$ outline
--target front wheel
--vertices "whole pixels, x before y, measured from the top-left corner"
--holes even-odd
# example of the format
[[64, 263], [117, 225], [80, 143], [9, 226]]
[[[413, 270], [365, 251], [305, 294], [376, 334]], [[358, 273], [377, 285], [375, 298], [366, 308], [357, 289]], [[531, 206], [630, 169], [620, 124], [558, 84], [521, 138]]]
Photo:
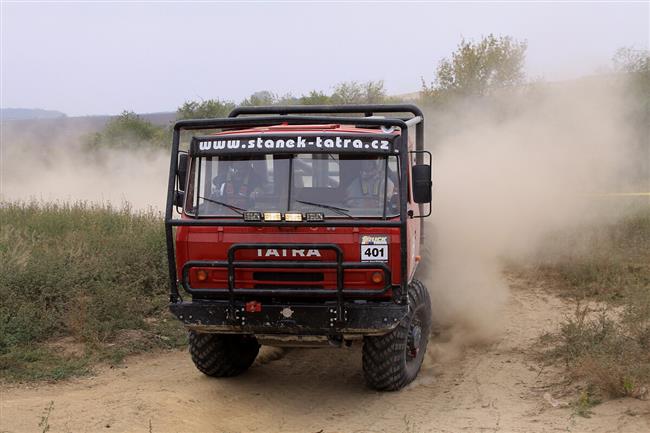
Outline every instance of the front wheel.
[[189, 331], [189, 350], [193, 361], [198, 370], [209, 376], [216, 377], [229, 377], [239, 375], [248, 369], [254, 361], [259, 351], [259, 345], [255, 337], [246, 335], [200, 333]]
[[408, 297], [409, 311], [395, 329], [385, 335], [364, 337], [362, 361], [365, 379], [368, 386], [377, 390], [386, 391], [399, 390], [414, 380], [420, 370], [426, 350], [429, 337], [432, 319], [430, 298], [427, 290], [421, 282], [414, 279], [408, 288]]

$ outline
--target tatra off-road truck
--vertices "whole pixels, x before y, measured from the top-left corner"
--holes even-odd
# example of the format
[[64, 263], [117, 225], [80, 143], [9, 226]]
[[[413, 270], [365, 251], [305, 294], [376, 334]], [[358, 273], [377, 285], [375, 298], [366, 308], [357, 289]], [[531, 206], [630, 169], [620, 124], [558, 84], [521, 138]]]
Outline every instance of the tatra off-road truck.
[[414, 379], [421, 367], [431, 327], [431, 306], [428, 291], [415, 275], [419, 260], [424, 218], [431, 212], [431, 154], [424, 149], [424, 114], [414, 105], [349, 105], [345, 106], [280, 106], [235, 108], [226, 119], [179, 120], [174, 127], [165, 221], [170, 283], [170, 310], [189, 330], [190, 355], [197, 368], [208, 376], [223, 377], [241, 374], [253, 364], [261, 344], [279, 346], [347, 345], [357, 340], [363, 343], [362, 364], [367, 385], [378, 390], [399, 390]]

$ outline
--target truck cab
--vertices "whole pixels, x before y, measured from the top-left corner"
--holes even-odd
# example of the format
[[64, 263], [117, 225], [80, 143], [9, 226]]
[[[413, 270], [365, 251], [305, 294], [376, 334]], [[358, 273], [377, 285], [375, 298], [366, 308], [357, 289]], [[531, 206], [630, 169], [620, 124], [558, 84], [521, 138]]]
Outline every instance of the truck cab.
[[367, 383], [375, 389], [396, 391], [414, 379], [421, 365], [429, 335], [431, 308], [427, 290], [415, 277], [422, 235], [422, 219], [430, 213], [431, 191], [430, 154], [424, 150], [423, 114], [413, 105], [364, 105], [360, 106], [262, 107], [239, 107], [225, 119], [180, 120], [174, 127], [166, 215], [166, 228], [170, 278], [170, 309], [189, 330], [190, 352], [198, 369], [209, 376], [223, 377], [243, 373], [253, 362], [261, 344], [285, 346], [340, 345], [363, 341], [363, 365]]

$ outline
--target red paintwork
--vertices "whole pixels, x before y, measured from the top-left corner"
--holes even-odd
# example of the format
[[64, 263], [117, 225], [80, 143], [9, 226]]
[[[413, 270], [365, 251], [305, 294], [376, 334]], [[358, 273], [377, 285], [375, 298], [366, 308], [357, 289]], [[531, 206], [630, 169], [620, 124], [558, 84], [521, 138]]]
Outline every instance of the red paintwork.
[[[319, 125], [289, 125], [285, 123], [279, 125], [264, 127], [259, 127], [244, 129], [225, 131], [212, 134], [216, 136], [220, 136], [238, 134], [249, 134], [280, 133], [303, 132], [308, 132], [312, 133], [321, 132], [357, 133], [366, 135], [384, 133], [380, 130], [363, 128], [358, 128], [351, 126], [337, 124]], [[396, 131], [392, 134], [396, 136], [400, 133]]]
[[[364, 234], [389, 235], [389, 265], [391, 269], [393, 284], [399, 284], [399, 232], [397, 228], [314, 227], [183, 227], [177, 229], [177, 263], [179, 275], [183, 264], [189, 260], [225, 260], [229, 246], [236, 243], [335, 243], [343, 250], [343, 261], [361, 262], [360, 251], [360, 236]], [[194, 268], [190, 275], [190, 283], [193, 288], [227, 287], [227, 269]], [[344, 285], [346, 289], [381, 289], [384, 283], [376, 284], [371, 282], [371, 274], [379, 270], [345, 270]], [[256, 250], [242, 250], [237, 253], [236, 260], [313, 260], [334, 261], [334, 253], [327, 250], [320, 250], [322, 257], [282, 257], [258, 258]], [[252, 272], [283, 272], [278, 269], [255, 269], [237, 268], [235, 276], [238, 288], [253, 288], [254, 283], [265, 284], [261, 279], [253, 281]], [[336, 284], [336, 273], [335, 269], [305, 270], [286, 268], [292, 272], [323, 272], [325, 280], [322, 284], [325, 288], [335, 290]], [[196, 278], [196, 272], [200, 269], [206, 269], [210, 274], [207, 282], [199, 282]], [[286, 281], [285, 285], [304, 285], [307, 283]]]
[[[179, 226], [176, 232], [176, 259], [178, 275], [181, 275], [183, 264], [191, 260], [226, 260], [229, 247], [235, 243], [332, 243], [338, 245], [343, 251], [343, 261], [360, 262], [360, 236], [365, 234], [389, 235], [389, 260], [387, 264], [391, 270], [392, 284], [400, 285], [400, 237], [398, 228], [338, 227], [283, 227], [223, 226], [201, 227]], [[294, 285], [318, 284], [334, 292], [336, 285], [336, 269], [255, 269], [237, 268], [235, 273], [236, 287], [243, 288], [253, 288], [255, 284], [270, 284], [287, 287]], [[336, 132], [373, 134], [382, 133], [376, 129], [367, 129], [338, 125], [283, 125], [222, 132], [214, 135], [245, 134], [258, 134], [284, 132]], [[227, 288], [227, 270], [219, 268], [194, 268], [190, 273], [190, 284], [194, 289], [209, 288]], [[277, 281], [253, 280], [253, 272], [269, 272], [280, 273], [284, 271], [297, 272], [323, 272], [325, 281], [312, 283], [286, 281], [279, 285]], [[371, 276], [377, 270], [346, 270], [344, 276], [344, 288], [348, 290], [361, 289], [381, 289], [385, 283], [372, 283]], [[408, 219], [407, 240], [408, 261], [409, 281], [412, 277], [416, 266], [415, 256], [419, 254], [419, 239], [420, 219]], [[236, 260], [313, 260], [334, 261], [334, 252], [321, 250], [322, 257], [258, 257], [256, 250], [242, 250], [237, 253]], [[200, 269], [207, 270], [209, 277], [207, 281], [199, 282], [196, 277], [196, 272]], [[407, 208], [417, 214], [418, 208], [411, 200], [409, 186], [409, 202]], [[410, 184], [410, 170], [404, 180]], [[413, 143], [409, 142], [409, 148], [413, 149]], [[385, 296], [391, 296], [390, 290]], [[183, 214], [182, 218], [190, 218]]]

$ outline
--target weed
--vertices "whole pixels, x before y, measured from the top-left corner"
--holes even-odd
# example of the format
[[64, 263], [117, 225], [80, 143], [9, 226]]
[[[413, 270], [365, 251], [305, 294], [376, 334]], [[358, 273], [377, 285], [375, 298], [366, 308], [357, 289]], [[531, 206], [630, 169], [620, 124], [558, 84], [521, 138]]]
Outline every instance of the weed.
[[586, 418], [590, 418], [593, 412], [591, 409], [602, 401], [597, 399], [588, 391], [582, 391], [577, 399], [573, 404], [573, 408], [575, 416], [580, 416]]
[[610, 308], [600, 311], [594, 311], [587, 306], [577, 306], [574, 315], [566, 319], [561, 325], [559, 331], [552, 340], [545, 338], [544, 343], [552, 347], [543, 354], [548, 361], [560, 360], [566, 367], [573, 379], [584, 380], [598, 390], [614, 397], [628, 396], [635, 397], [642, 397], [644, 386], [650, 383], [650, 353], [648, 349], [647, 329], [649, 318], [641, 319], [630, 321], [625, 318], [639, 305], [639, 300], [634, 294], [630, 294], [629, 303], [618, 313]]
[[539, 337], [541, 344], [547, 348], [541, 356], [548, 362], [562, 362], [566, 367], [572, 379], [585, 382], [591, 391], [587, 394], [581, 394], [575, 406], [577, 414], [586, 416], [596, 394], [618, 397], [626, 396], [643, 398], [650, 383], [650, 211], [626, 219], [615, 225], [589, 228], [588, 233], [575, 233], [564, 237], [564, 245], [571, 243], [570, 238], [582, 237], [586, 244], [577, 243], [561, 257], [543, 264], [544, 273], [541, 280], [552, 281], [555, 289], [573, 298], [576, 303], [574, 314], [566, 319], [556, 332]]
[[[4, 300], [0, 305], [0, 374], [11, 379], [58, 379], [87, 372], [93, 362], [109, 359], [117, 363], [127, 354], [159, 347], [175, 347], [184, 342], [184, 331], [168, 315], [166, 304], [167, 276], [164, 228], [161, 216], [153, 212], [135, 213], [126, 205], [121, 208], [83, 203], [28, 203], [2, 202], [0, 208], [0, 297]], [[51, 348], [48, 344], [68, 337], [83, 346], [82, 353], [69, 353]]]
[[404, 429], [404, 433], [416, 433], [417, 431], [417, 424], [413, 421], [408, 418], [407, 415], [404, 415], [403, 420], [405, 426]]
[[50, 401], [50, 403], [46, 410], [45, 414], [41, 417], [41, 421], [39, 423], [39, 427], [43, 428], [42, 429], [42, 433], [47, 433], [50, 429], [49, 421], [49, 417], [53, 409], [54, 405], [54, 401]]

